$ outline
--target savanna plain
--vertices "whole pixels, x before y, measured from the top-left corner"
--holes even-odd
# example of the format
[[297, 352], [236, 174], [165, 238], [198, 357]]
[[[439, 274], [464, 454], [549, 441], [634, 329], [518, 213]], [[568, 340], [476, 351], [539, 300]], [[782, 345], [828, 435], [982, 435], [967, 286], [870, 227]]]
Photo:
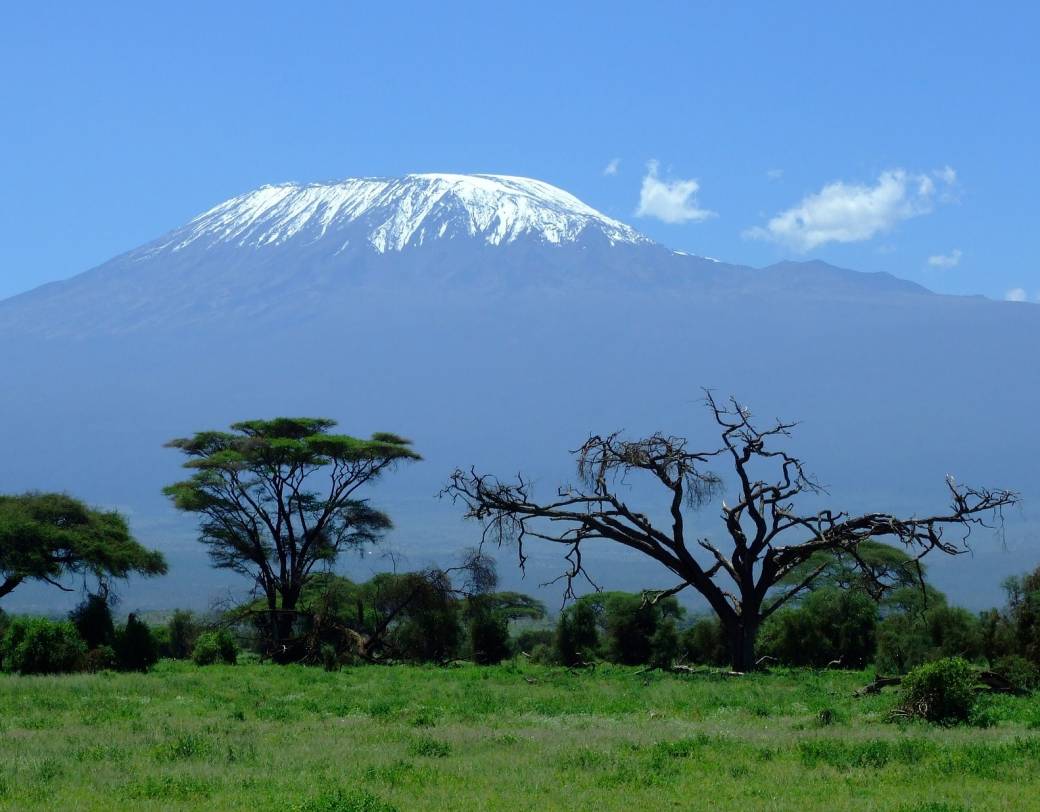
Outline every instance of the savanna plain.
[[201, 668], [189, 662], [163, 661], [150, 673], [102, 673], [55, 676], [0, 676], [0, 810], [298, 810], [302, 812], [387, 812], [391, 810], [631, 810], [636, 809], [913, 810], [917, 812], [1040, 808], [1040, 697], [991, 696], [979, 725], [948, 728], [890, 718], [898, 698], [887, 691], [860, 697], [853, 694], [873, 678], [873, 672], [784, 669], [735, 677], [719, 672], [680, 674], [609, 665], [578, 670], [515, 661], [495, 666], [357, 666], [331, 672], [311, 667], [247, 663]]

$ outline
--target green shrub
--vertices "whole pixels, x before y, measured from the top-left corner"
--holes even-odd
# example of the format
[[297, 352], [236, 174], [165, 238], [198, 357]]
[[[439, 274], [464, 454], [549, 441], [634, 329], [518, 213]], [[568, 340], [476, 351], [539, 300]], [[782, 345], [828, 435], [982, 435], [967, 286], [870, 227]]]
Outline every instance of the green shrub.
[[977, 678], [970, 664], [962, 658], [955, 657], [942, 659], [917, 667], [906, 676], [902, 683], [902, 698], [900, 710], [904, 716], [945, 725], [968, 722], [977, 698]]
[[108, 670], [117, 670], [119, 666], [118, 658], [113, 647], [108, 645], [102, 645], [88, 651], [84, 658], [84, 670], [91, 673], [95, 673]]
[[134, 614], [130, 614], [124, 627], [116, 636], [115, 651], [119, 666], [122, 670], [133, 671], [148, 671], [159, 659], [159, 649], [158, 642], [148, 625], [137, 619]]
[[468, 633], [472, 659], [475, 663], [483, 665], [495, 665], [510, 656], [510, 640], [507, 620], [484, 607], [478, 606], [471, 610], [468, 622]]
[[519, 652], [531, 655], [533, 659], [535, 649], [539, 647], [544, 647], [551, 648], [554, 641], [554, 631], [549, 628], [530, 628], [522, 630], [518, 633], [513, 642], [516, 650]]
[[1040, 670], [1032, 663], [1023, 657], [1016, 655], [1010, 655], [998, 659], [993, 665], [993, 671], [1005, 678], [1016, 690], [1023, 692], [1031, 692], [1040, 687]]
[[657, 628], [650, 640], [650, 651], [649, 664], [655, 667], [666, 669], [671, 667], [679, 657], [681, 650], [680, 640], [675, 622], [671, 618], [667, 618], [658, 623]]
[[224, 629], [206, 632], [199, 635], [196, 641], [192, 656], [193, 661], [198, 665], [203, 666], [221, 663], [234, 665], [237, 661], [238, 653], [238, 647], [230, 632]]
[[835, 662], [846, 668], [860, 668], [873, 659], [876, 644], [877, 604], [864, 592], [839, 589], [835, 587], [825, 587], [810, 592], [800, 603], [781, 610], [770, 617], [763, 626], [758, 643], [759, 654], [772, 656], [784, 665], [823, 667]]
[[43, 618], [27, 617], [17, 617], [10, 622], [0, 643], [0, 662], [5, 670], [22, 674], [40, 674], [65, 673], [77, 670], [81, 667], [87, 648], [70, 621], [54, 621]]
[[703, 665], [724, 665], [728, 663], [729, 655], [726, 641], [720, 621], [714, 616], [707, 616], [699, 619], [682, 634], [681, 645], [684, 654], [690, 662]]
[[197, 639], [200, 633], [201, 629], [192, 612], [184, 610], [176, 610], [171, 617], [167, 626], [168, 638], [168, 656], [174, 659], [187, 659], [192, 656]]
[[592, 606], [580, 600], [560, 613], [555, 638], [555, 656], [562, 665], [574, 665], [595, 657], [600, 641], [596, 615]]
[[881, 673], [905, 673], [923, 663], [946, 657], [961, 657], [970, 661], [981, 659], [985, 651], [984, 629], [978, 618], [962, 608], [948, 606], [940, 593], [929, 594], [930, 605], [926, 608], [912, 607], [901, 613], [889, 615], [878, 625], [877, 668]]
[[69, 619], [75, 626], [81, 638], [89, 649], [95, 649], [101, 646], [111, 647], [115, 640], [115, 629], [108, 600], [102, 595], [89, 594], [69, 615]]

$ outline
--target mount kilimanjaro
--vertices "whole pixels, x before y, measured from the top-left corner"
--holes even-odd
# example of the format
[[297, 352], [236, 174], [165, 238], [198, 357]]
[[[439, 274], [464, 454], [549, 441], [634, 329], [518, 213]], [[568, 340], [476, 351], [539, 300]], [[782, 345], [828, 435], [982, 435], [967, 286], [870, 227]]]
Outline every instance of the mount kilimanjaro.
[[[1030, 496], [1040, 495], [1039, 377], [1034, 374], [1040, 307], [939, 294], [884, 273], [859, 273], [812, 261], [754, 269], [672, 251], [545, 182], [508, 176], [421, 174], [401, 178], [268, 186], [226, 201], [167, 234], [85, 273], [0, 302], [5, 393], [0, 402], [0, 491], [58, 489], [125, 510], [142, 540], [166, 549], [174, 567], [166, 583], [132, 585], [128, 598], [144, 608], [207, 600], [209, 593], [186, 598], [180, 586], [192, 579], [211, 591], [218, 586], [190, 530], [163, 501], [159, 488], [179, 475], [178, 460], [161, 446], [166, 439], [252, 417], [307, 413], [337, 418], [348, 433], [394, 430], [410, 435], [426, 461], [388, 480], [370, 495], [398, 521], [390, 542], [416, 566], [450, 557], [477, 540], [452, 507], [434, 498], [451, 468], [473, 464], [505, 473], [521, 469], [550, 490], [572, 475], [568, 453], [592, 431], [670, 432], [707, 448], [714, 443], [699, 403], [703, 386], [737, 397], [754, 411], [803, 421], [791, 443], [829, 486], [834, 507], [926, 512], [944, 502], [943, 476], [1022, 490], [1025, 507], [1008, 518], [1006, 538], [979, 535], [973, 560], [935, 561], [934, 576], [959, 600], [974, 607], [998, 600], [999, 578], [1036, 562], [1029, 540], [1036, 517]], [[663, 574], [609, 551], [598, 565], [601, 583], [622, 588], [654, 585]], [[555, 551], [546, 551], [529, 582], [559, 566]], [[699, 514], [705, 536], [718, 528], [714, 508]], [[29, 609], [54, 596], [25, 590]]]

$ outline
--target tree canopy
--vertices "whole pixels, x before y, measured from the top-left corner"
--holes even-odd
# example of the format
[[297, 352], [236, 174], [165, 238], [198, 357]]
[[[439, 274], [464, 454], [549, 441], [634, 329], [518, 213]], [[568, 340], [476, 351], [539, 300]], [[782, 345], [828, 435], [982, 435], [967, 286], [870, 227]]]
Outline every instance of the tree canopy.
[[42, 581], [69, 591], [61, 581], [71, 575], [90, 576], [102, 581], [125, 578], [134, 573], [147, 576], [166, 573], [166, 564], [161, 552], [146, 549], [134, 539], [124, 518], [118, 512], [93, 509], [66, 494], [29, 492], [24, 494], [0, 496], [0, 598], [8, 594], [26, 580]]
[[184, 465], [193, 475], [164, 489], [177, 508], [202, 516], [199, 540], [206, 545], [214, 565], [249, 576], [265, 599], [270, 618], [271, 650], [277, 654], [290, 634], [300, 596], [312, 573], [332, 567], [342, 551], [376, 542], [391, 525], [390, 517], [370, 506], [358, 491], [401, 462], [421, 459], [405, 438], [389, 433], [376, 433], [368, 440], [330, 432], [337, 424], [328, 418], [281, 418], [233, 423], [230, 432], [206, 431], [168, 442], [167, 446], [182, 451], [188, 458]]

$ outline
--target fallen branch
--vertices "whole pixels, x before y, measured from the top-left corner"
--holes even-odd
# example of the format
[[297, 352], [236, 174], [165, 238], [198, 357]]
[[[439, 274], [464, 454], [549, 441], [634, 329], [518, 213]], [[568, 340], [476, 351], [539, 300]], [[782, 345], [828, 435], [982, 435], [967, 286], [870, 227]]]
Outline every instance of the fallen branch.
[[1007, 678], [996, 672], [985, 670], [978, 674], [978, 681], [992, 692], [1019, 695], [1026, 693], [1026, 692], [1012, 684]]
[[[988, 670], [983, 670], [976, 674], [979, 685], [991, 692], [1016, 695], [1020, 695], [1024, 692], [1015, 686], [1001, 674]], [[853, 696], [857, 698], [868, 695], [880, 693], [883, 688], [902, 684], [902, 677], [893, 677], [877, 676], [873, 682], [855, 691]]]
[[853, 696], [857, 698], [867, 695], [880, 693], [883, 688], [891, 686], [902, 684], [902, 677], [891, 677], [877, 676], [873, 682], [865, 686], [854, 692]]

